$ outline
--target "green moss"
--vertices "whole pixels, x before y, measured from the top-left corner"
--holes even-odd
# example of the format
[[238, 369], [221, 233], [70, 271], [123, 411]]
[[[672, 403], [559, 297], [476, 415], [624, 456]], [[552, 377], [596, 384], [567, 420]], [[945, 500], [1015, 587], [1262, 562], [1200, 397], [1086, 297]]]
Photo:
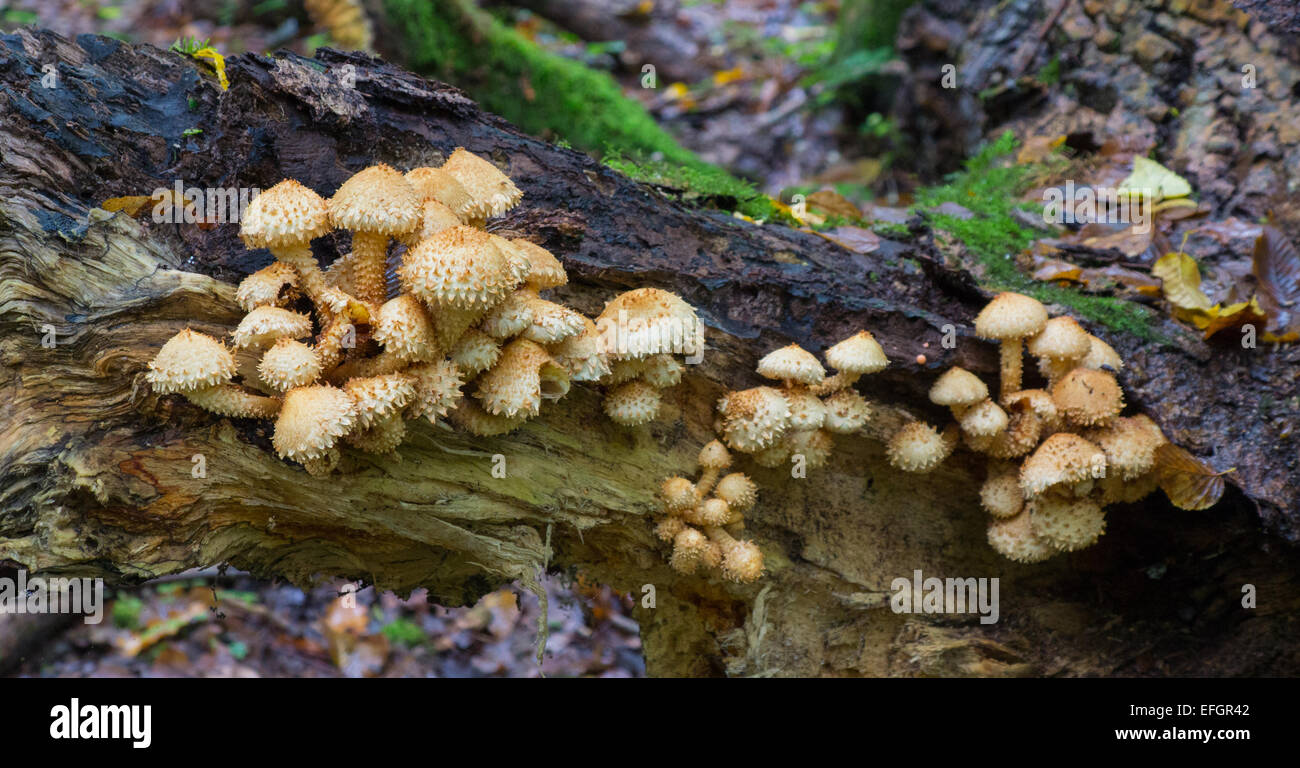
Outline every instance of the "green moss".
[[500, 115], [526, 131], [552, 140], [561, 139], [581, 150], [614, 159], [611, 166], [639, 180], [681, 188], [708, 202], [723, 205], [756, 218], [771, 218], [777, 213], [770, 200], [747, 183], [706, 162], [676, 142], [639, 103], [626, 97], [613, 77], [544, 50], [467, 0], [385, 0], [385, 7], [396, 31], [402, 36], [408, 65], [417, 71], [455, 84], [471, 93], [485, 109]]
[[1165, 341], [1152, 330], [1150, 309], [1119, 298], [1089, 295], [1073, 289], [1034, 280], [1020, 272], [1013, 258], [1047, 233], [1024, 226], [1013, 214], [1016, 209], [1033, 210], [1032, 206], [1018, 200], [1018, 194], [1023, 192], [1033, 167], [1008, 162], [1007, 157], [1016, 149], [1015, 135], [1008, 131], [967, 161], [963, 170], [949, 177], [944, 185], [919, 190], [917, 194], [917, 208], [932, 209], [949, 202], [963, 206], [976, 215], [963, 219], [952, 215], [931, 213], [929, 218], [934, 228], [947, 231], [961, 241], [983, 266], [986, 286], [993, 290], [1012, 290], [1031, 296], [1043, 302], [1067, 306], [1082, 318], [1149, 341]]

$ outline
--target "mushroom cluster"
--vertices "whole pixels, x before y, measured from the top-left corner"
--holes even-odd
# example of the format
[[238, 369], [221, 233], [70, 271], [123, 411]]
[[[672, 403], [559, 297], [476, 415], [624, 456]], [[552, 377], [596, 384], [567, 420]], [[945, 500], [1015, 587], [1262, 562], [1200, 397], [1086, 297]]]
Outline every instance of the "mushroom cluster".
[[661, 540], [672, 543], [671, 567], [686, 576], [701, 570], [715, 570], [726, 580], [741, 583], [756, 581], [763, 573], [763, 557], [758, 547], [751, 542], [736, 538], [744, 528], [744, 512], [753, 507], [757, 494], [756, 484], [743, 473], [736, 472], [719, 477], [731, 464], [731, 457], [725, 446], [715, 439], [704, 446], [699, 455], [700, 478], [695, 482], [677, 475], [665, 479], [658, 494], [664, 515], [654, 531]]
[[880, 371], [888, 365], [888, 359], [870, 332], [863, 330], [828, 348], [824, 356], [836, 373], [830, 377], [816, 357], [795, 343], [771, 352], [759, 361], [757, 372], [763, 377], [779, 382], [779, 386], [762, 386], [726, 393], [719, 401], [715, 430], [731, 449], [752, 455], [758, 465], [773, 468], [800, 456], [808, 469], [825, 466], [831, 454], [834, 434], [850, 434], [860, 430], [870, 417], [870, 404], [852, 385], [863, 375]]
[[[1030, 297], [1004, 292], [993, 299], [975, 318], [975, 335], [1001, 344], [1001, 381], [996, 400], [985, 383], [964, 368], [952, 367], [936, 380], [929, 393], [931, 401], [950, 410], [954, 420], [942, 433], [924, 422], [912, 422], [890, 438], [887, 454], [894, 467], [913, 472], [930, 472], [961, 441], [970, 450], [987, 455], [987, 475], [979, 496], [992, 518], [988, 530], [988, 543], [1002, 555], [1019, 562], [1039, 562], [1059, 553], [1091, 546], [1105, 531], [1105, 506], [1142, 499], [1159, 487], [1155, 451], [1167, 441], [1158, 426], [1145, 415], [1121, 416], [1125, 399], [1114, 374], [1124, 366], [1115, 350], [1067, 316], [1049, 318], [1045, 306]], [[1035, 359], [1046, 388], [1022, 388], [1024, 351]]]
[[[660, 402], [659, 389], [676, 384], [683, 372], [673, 353], [694, 354], [702, 343], [701, 325], [693, 309], [676, 295], [650, 287], [629, 291], [610, 301], [597, 322], [541, 294], [568, 282], [564, 267], [548, 250], [525, 239], [498, 236], [485, 230], [486, 222], [516, 205], [523, 194], [507, 176], [486, 160], [458, 147], [441, 167], [419, 167], [403, 173], [381, 163], [350, 176], [328, 200], [294, 180], [283, 180], [252, 200], [242, 215], [240, 236], [249, 248], [267, 248], [276, 261], [241, 281], [235, 296], [247, 314], [232, 333], [231, 344], [187, 328], [168, 341], [149, 365], [147, 380], [159, 394], [179, 393], [203, 408], [230, 417], [275, 419], [273, 445], [279, 455], [318, 475], [331, 473], [340, 458], [340, 440], [364, 452], [388, 454], [403, 442], [407, 419], [443, 419], [480, 437], [508, 433], [539, 413], [543, 401], [564, 398], [573, 382], [600, 382], [610, 386], [604, 409], [616, 423], [639, 424], [653, 419]], [[352, 249], [322, 271], [312, 250], [312, 240], [337, 230], [349, 231]], [[389, 290], [389, 250], [397, 256], [396, 291]]]

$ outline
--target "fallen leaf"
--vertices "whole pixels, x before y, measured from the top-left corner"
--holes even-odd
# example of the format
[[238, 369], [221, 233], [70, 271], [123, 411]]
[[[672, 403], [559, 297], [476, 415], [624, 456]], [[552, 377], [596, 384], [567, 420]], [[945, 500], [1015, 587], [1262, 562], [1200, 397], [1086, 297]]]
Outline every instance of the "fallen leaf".
[[1067, 138], [1066, 134], [1056, 136], [1032, 136], [1026, 139], [1016, 158], [1017, 164], [1024, 164], [1041, 163], [1063, 146]]
[[1217, 305], [1210, 310], [1208, 320], [1202, 328], [1204, 337], [1207, 341], [1218, 333], [1228, 330], [1236, 331], [1248, 324], [1263, 328], [1267, 323], [1267, 319], [1256, 299], [1252, 297], [1249, 301], [1223, 306]]
[[850, 226], [843, 226], [828, 230], [815, 233], [855, 253], [864, 254], [876, 251], [880, 247], [881, 238], [869, 229]]
[[1171, 443], [1165, 443], [1156, 450], [1154, 467], [1160, 486], [1175, 506], [1187, 510], [1204, 510], [1216, 504], [1222, 496], [1225, 486], [1223, 476], [1228, 472], [1217, 472], [1182, 448]]
[[1190, 184], [1184, 179], [1158, 163], [1140, 155], [1134, 157], [1133, 171], [1118, 185], [1120, 190], [1142, 195], [1152, 191], [1156, 200], [1189, 196], [1192, 190]]
[[1291, 308], [1300, 302], [1300, 253], [1281, 231], [1271, 226], [1265, 226], [1256, 240], [1253, 255], [1252, 272], [1257, 282], [1257, 295], [1259, 306], [1268, 319], [1269, 330], [1284, 333], [1296, 329], [1295, 313]]
[[862, 218], [862, 212], [856, 205], [843, 196], [833, 190], [825, 189], [809, 194], [805, 200], [807, 207], [816, 208], [829, 215], [840, 216], [852, 220], [858, 220]]
[[121, 211], [132, 217], [138, 216], [142, 209], [151, 202], [152, 198], [148, 196], [127, 196], [121, 197], [109, 198], [98, 206], [105, 211], [113, 212]]
[[1192, 258], [1183, 251], [1169, 253], [1159, 259], [1151, 268], [1152, 275], [1162, 280], [1165, 297], [1175, 307], [1194, 312], [1211, 310], [1212, 302], [1200, 289], [1201, 278], [1198, 266]]
[[1031, 274], [1034, 280], [1073, 283], [1083, 283], [1082, 275], [1083, 271], [1081, 267], [1059, 259], [1050, 259], [1045, 261]]

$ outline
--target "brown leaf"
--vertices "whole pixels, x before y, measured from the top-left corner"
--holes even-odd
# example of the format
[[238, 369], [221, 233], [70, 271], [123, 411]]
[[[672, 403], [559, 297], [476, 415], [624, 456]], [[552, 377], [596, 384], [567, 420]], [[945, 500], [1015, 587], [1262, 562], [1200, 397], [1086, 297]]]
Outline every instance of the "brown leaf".
[[806, 206], [818, 209], [829, 215], [841, 216], [851, 220], [858, 220], [862, 218], [862, 214], [859, 208], [849, 200], [833, 190], [826, 189], [807, 195]]
[[1252, 270], [1258, 285], [1256, 296], [1260, 307], [1268, 318], [1270, 330], [1293, 330], [1300, 322], [1295, 319], [1295, 312], [1292, 308], [1300, 301], [1300, 253], [1281, 231], [1271, 226], [1265, 226], [1255, 242]]
[[1185, 510], [1204, 510], [1217, 504], [1225, 489], [1223, 474], [1217, 472], [1182, 448], [1171, 443], [1167, 443], [1156, 449], [1154, 466], [1160, 486], [1174, 505]]
[[815, 232], [821, 236], [851, 251], [861, 254], [869, 253], [878, 249], [881, 241], [880, 237], [870, 230], [858, 227], [848, 226], [841, 226], [830, 230]]

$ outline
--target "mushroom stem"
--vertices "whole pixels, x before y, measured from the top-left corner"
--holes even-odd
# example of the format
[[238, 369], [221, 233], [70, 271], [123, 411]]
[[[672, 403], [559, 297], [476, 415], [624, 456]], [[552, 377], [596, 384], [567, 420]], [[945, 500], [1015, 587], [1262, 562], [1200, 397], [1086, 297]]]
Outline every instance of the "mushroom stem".
[[386, 274], [386, 256], [389, 237], [385, 234], [354, 230], [352, 244], [351, 278], [358, 297], [363, 301], [378, 305], [383, 304], [387, 297]]
[[1022, 378], [1022, 340], [1018, 338], [1003, 339], [1000, 344], [1000, 356], [1001, 378], [1000, 399], [1004, 401], [1013, 393], [1020, 391]]
[[313, 350], [321, 361], [322, 370], [329, 371], [340, 363], [344, 354], [343, 342], [350, 330], [354, 331], [354, 327], [342, 316], [334, 316], [329, 319]]
[[246, 391], [234, 384], [221, 384], [215, 386], [184, 393], [187, 399], [205, 409], [220, 415], [239, 418], [274, 418], [279, 411], [282, 402], [278, 399], [254, 394]]
[[346, 381], [351, 378], [370, 377], [397, 372], [409, 365], [410, 361], [402, 358], [390, 350], [385, 349], [375, 356], [368, 358], [356, 358], [342, 363], [329, 374], [328, 379], [333, 383], [337, 384]]
[[719, 476], [720, 472], [720, 468], [710, 467], [705, 467], [702, 472], [699, 480], [696, 485], [697, 490], [697, 494], [702, 500], [711, 491]]
[[329, 288], [324, 276], [308, 244], [304, 243], [299, 245], [270, 248], [272, 254], [276, 259], [289, 265], [298, 274], [301, 288], [311, 301], [319, 307], [325, 303], [323, 299]]
[[809, 386], [808, 391], [819, 397], [853, 386], [862, 374], [858, 373], [839, 372], [831, 376], [827, 377], [819, 384]]

